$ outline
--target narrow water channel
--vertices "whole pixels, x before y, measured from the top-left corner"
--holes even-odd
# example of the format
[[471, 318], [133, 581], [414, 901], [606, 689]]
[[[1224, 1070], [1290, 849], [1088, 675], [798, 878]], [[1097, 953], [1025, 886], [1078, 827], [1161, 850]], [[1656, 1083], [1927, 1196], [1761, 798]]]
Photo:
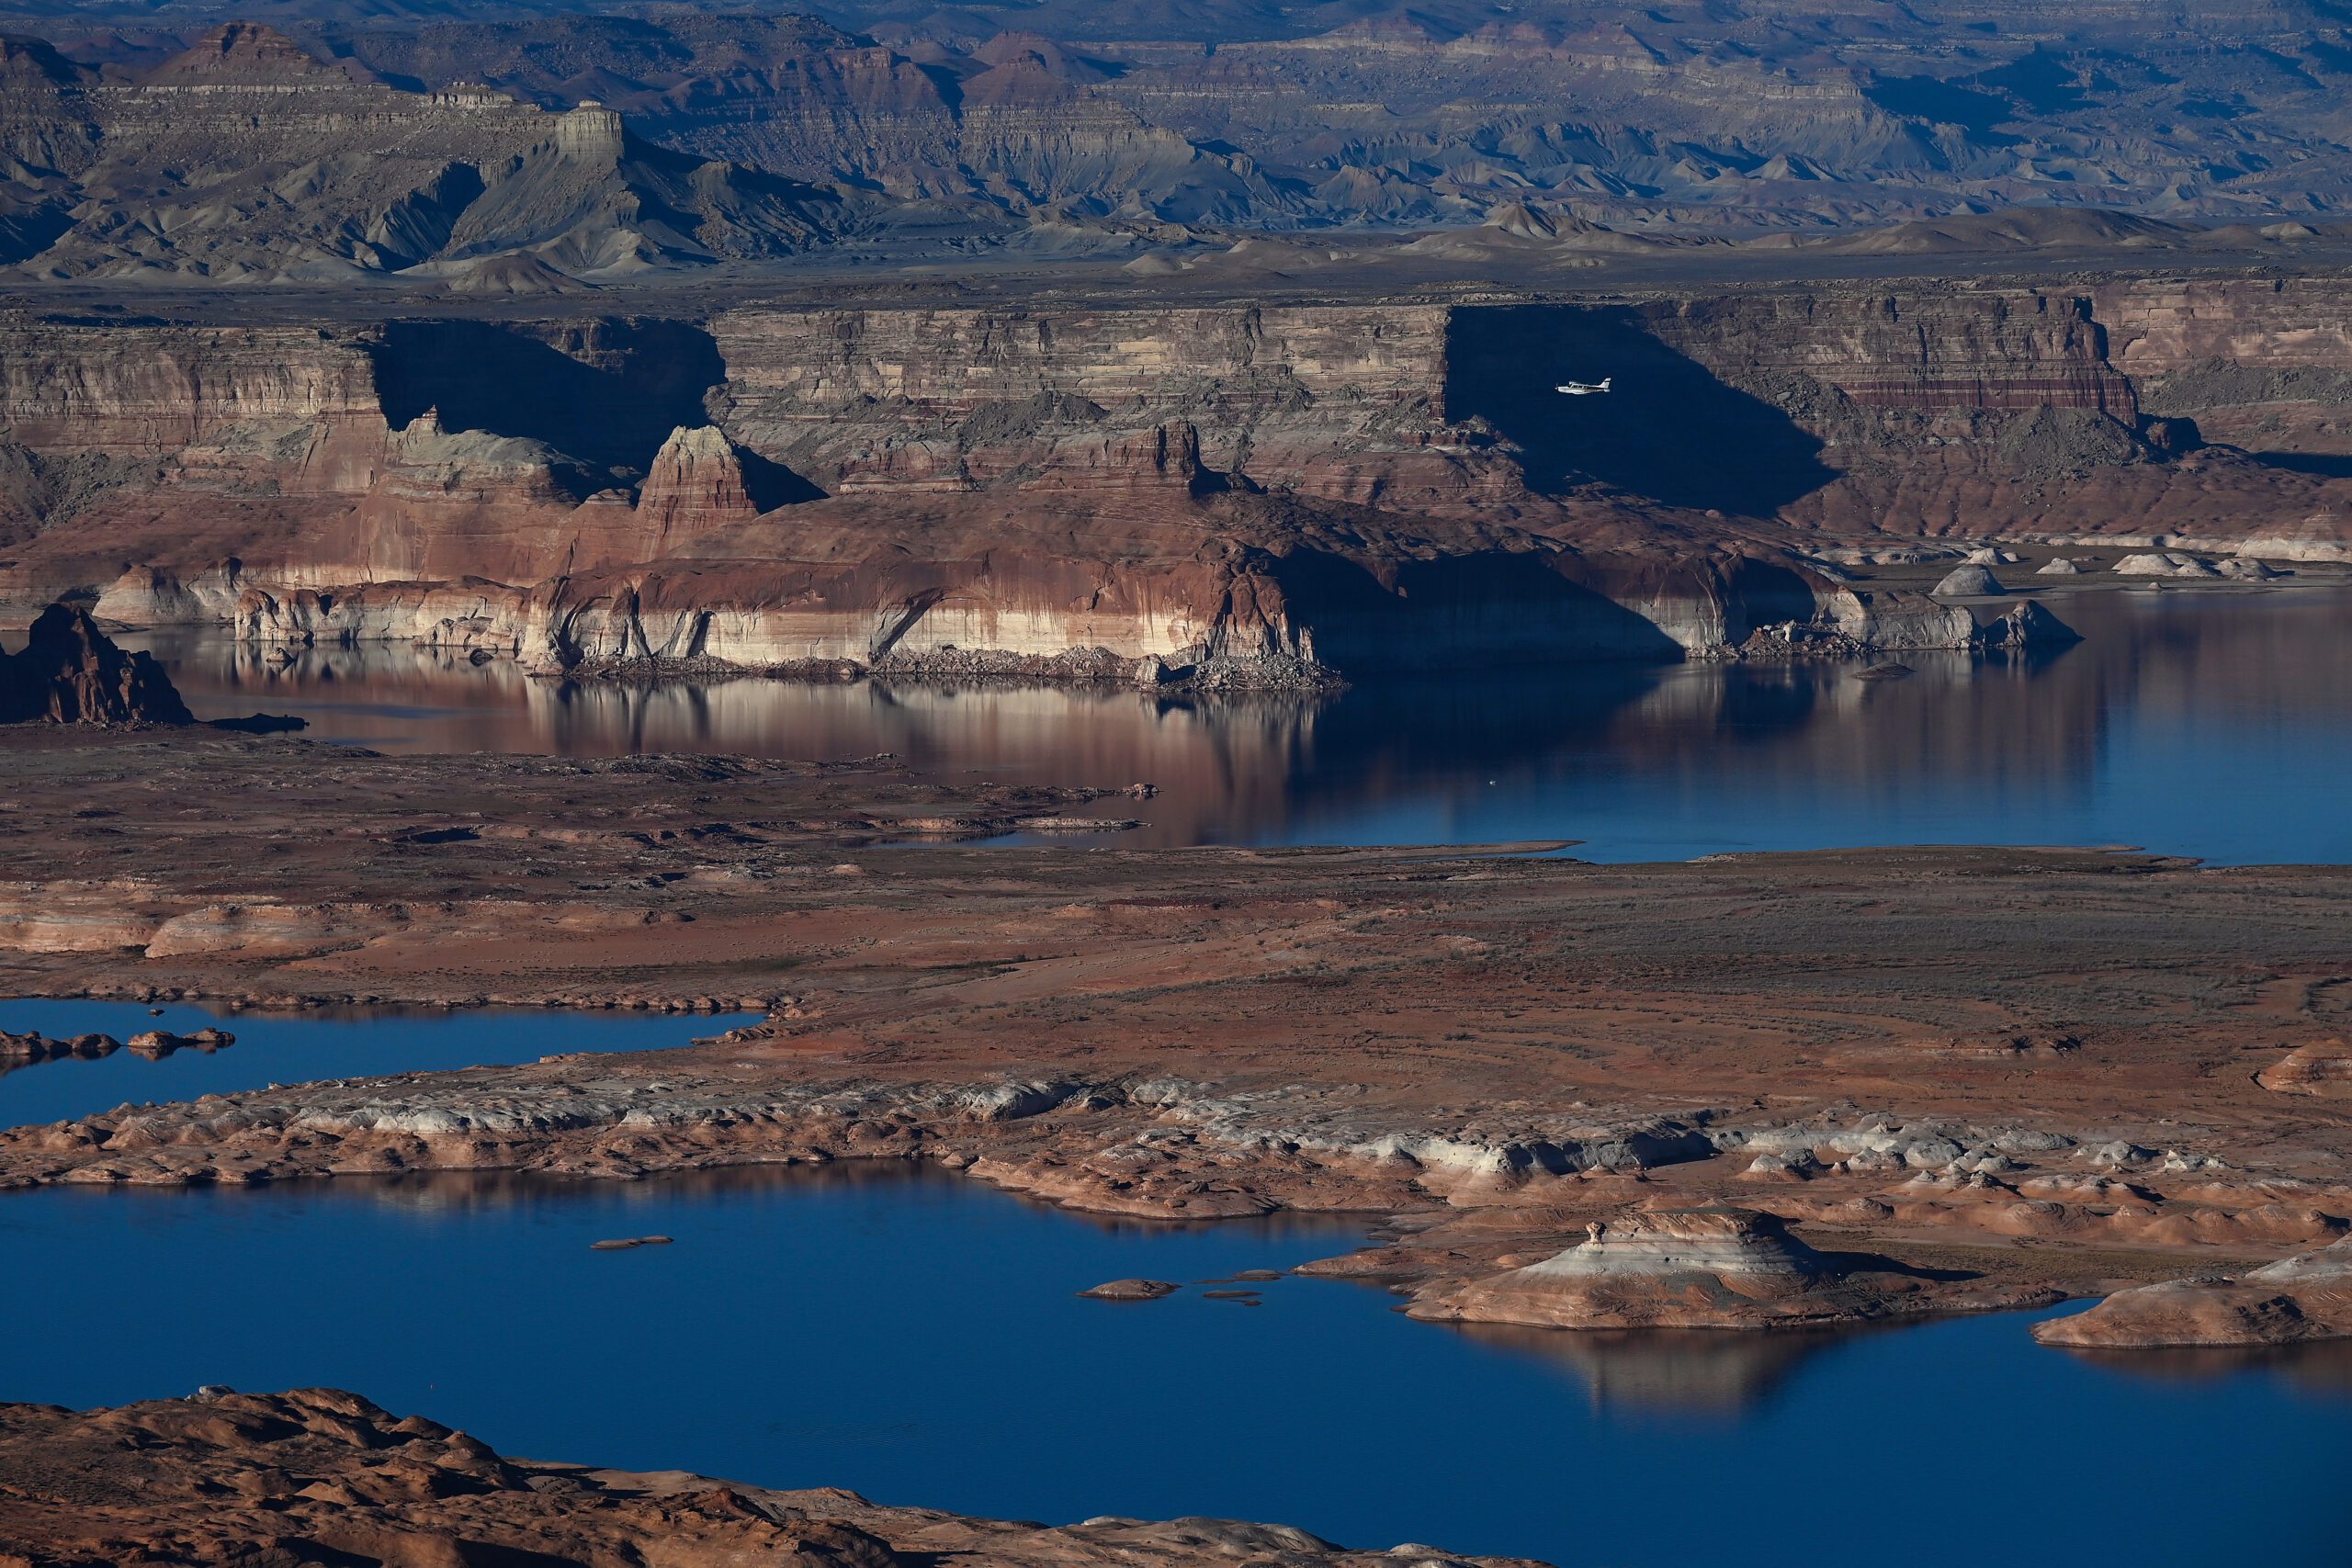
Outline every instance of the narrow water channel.
[[98, 1032], [122, 1043], [147, 1030], [190, 1035], [208, 1028], [225, 1030], [235, 1043], [216, 1050], [181, 1049], [153, 1060], [126, 1049], [97, 1056], [60, 1056], [29, 1063], [0, 1061], [0, 1127], [76, 1119], [128, 1103], [166, 1102], [318, 1080], [530, 1062], [555, 1053], [639, 1051], [677, 1047], [757, 1019], [749, 1013], [683, 1015], [522, 1009], [390, 1010], [288, 1013], [215, 1010], [188, 1004], [0, 998], [0, 1031], [62, 1038]]
[[[879, 1500], [1039, 1519], [1211, 1515], [1293, 1523], [1344, 1542], [1532, 1554], [1574, 1568], [1722, 1555], [1765, 1565], [1890, 1556], [1918, 1565], [2072, 1562], [2340, 1568], [2346, 1557], [2341, 1487], [2352, 1450], [2352, 1345], [2292, 1357], [2094, 1360], [2035, 1346], [2019, 1314], [1839, 1336], [1474, 1333], [1413, 1323], [1364, 1286], [1294, 1278], [1263, 1285], [1260, 1307], [1185, 1292], [1155, 1303], [1102, 1303], [1073, 1292], [1118, 1276], [1197, 1282], [1350, 1249], [1359, 1224], [1327, 1219], [1191, 1227], [1101, 1223], [1035, 1206], [968, 1179], [889, 1167], [684, 1176], [629, 1184], [446, 1177], [299, 1183], [261, 1190], [50, 1190], [0, 1194], [0, 1264], [28, 1309], [0, 1349], [0, 1397], [91, 1405], [225, 1384], [257, 1389], [334, 1383], [460, 1425], [506, 1452], [631, 1467], [687, 1469], [756, 1483], [849, 1485]], [[675, 1242], [613, 1253], [591, 1242], [650, 1233]]]

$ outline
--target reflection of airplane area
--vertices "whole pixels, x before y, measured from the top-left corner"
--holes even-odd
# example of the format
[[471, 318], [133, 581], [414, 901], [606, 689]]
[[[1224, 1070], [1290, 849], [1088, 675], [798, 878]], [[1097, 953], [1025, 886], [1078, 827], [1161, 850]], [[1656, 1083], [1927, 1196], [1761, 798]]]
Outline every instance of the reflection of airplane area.
[[1599, 383], [1590, 383], [1569, 381], [1555, 387], [1557, 393], [1572, 396], [1586, 396], [1611, 392], [1613, 377], [1604, 377]]

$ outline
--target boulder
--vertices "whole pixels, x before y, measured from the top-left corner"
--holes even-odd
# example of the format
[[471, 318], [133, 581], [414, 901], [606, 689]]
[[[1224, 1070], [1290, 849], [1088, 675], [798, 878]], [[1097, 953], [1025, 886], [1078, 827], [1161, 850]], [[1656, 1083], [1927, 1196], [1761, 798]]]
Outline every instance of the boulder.
[[2221, 575], [2210, 565], [2195, 558], [2175, 552], [2150, 552], [2126, 556], [2117, 562], [2113, 570], [2116, 575], [2187, 579], [2212, 579]]
[[121, 1048], [121, 1043], [110, 1035], [96, 1032], [68, 1037], [47, 1037], [36, 1032], [20, 1033], [0, 1031], [0, 1063], [25, 1064], [68, 1057], [99, 1058], [109, 1055]]
[[2063, 646], [2082, 640], [2080, 635], [2052, 613], [2032, 600], [2021, 604], [1984, 628], [1979, 644], [1984, 649], [2011, 650]]
[[234, 1035], [215, 1027], [209, 1027], [187, 1034], [161, 1030], [151, 1030], [133, 1034], [123, 1044], [132, 1053], [153, 1059], [160, 1059], [186, 1048], [209, 1054], [234, 1043]]
[[1954, 570], [1940, 580], [1931, 592], [1935, 597], [1976, 597], [2002, 595], [2006, 591], [1989, 569], [1983, 565], [1965, 565]]

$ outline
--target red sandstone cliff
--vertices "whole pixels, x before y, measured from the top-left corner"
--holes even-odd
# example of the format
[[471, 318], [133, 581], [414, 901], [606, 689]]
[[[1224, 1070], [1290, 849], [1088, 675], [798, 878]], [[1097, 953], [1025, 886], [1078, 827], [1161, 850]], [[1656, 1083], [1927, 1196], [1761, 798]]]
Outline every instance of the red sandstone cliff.
[[[2324, 288], [2148, 279], [2077, 291], [1989, 284], [1857, 286], [1552, 305], [730, 310], [710, 321], [394, 321], [363, 329], [85, 326], [23, 315], [0, 321], [0, 482], [27, 520], [0, 560], [0, 589], [20, 598], [105, 588], [102, 613], [127, 620], [229, 619], [286, 635], [434, 635], [489, 647], [517, 641], [532, 604], [652, 603], [702, 618], [691, 635], [637, 626], [620, 641], [772, 657], [849, 658], [929, 643], [1033, 653], [1098, 645], [1136, 659], [1234, 645], [1295, 649], [1302, 632], [1405, 660], [1431, 627], [1466, 654], [1699, 647], [1770, 617], [1829, 613], [1825, 583], [1764, 589], [1747, 568], [1712, 584], [1701, 558], [1798, 541], [1939, 536], [2188, 540], [2317, 557], [2344, 551], [2352, 488], [2323, 461], [2352, 400], [2352, 333]], [[1623, 598], [1642, 558], [1686, 562], [1672, 592]], [[1614, 375], [1609, 398], [1560, 399], [1554, 380]], [[2251, 445], [2199, 447], [2206, 424]], [[67, 505], [46, 475], [82, 475]]]

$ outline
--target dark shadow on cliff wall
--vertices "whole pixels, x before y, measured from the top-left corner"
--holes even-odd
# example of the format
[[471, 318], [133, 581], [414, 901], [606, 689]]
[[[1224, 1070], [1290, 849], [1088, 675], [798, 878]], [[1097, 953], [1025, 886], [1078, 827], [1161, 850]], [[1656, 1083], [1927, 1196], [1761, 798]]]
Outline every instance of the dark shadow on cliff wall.
[[747, 495], [760, 512], [764, 513], [786, 505], [824, 499], [827, 492], [795, 469], [746, 448], [737, 447], [737, 457]]
[[2267, 468], [2324, 479], [2352, 479], [2352, 454], [2319, 454], [2258, 451], [2248, 454], [2253, 460]]
[[1312, 631], [1318, 658], [1345, 671], [1361, 671], [1455, 667], [1486, 663], [1544, 663], [1574, 659], [1679, 660], [1683, 649], [1655, 625], [1596, 589], [1565, 576], [1554, 559], [1539, 553], [1497, 553], [1392, 563], [1379, 575], [1358, 561], [1302, 550], [1283, 558], [1273, 569], [1294, 625]]
[[438, 409], [442, 428], [537, 439], [594, 468], [643, 470], [674, 427], [706, 424], [705, 393], [726, 378], [723, 360], [708, 333], [681, 321], [603, 320], [583, 322], [497, 323], [460, 321], [390, 321], [373, 353], [379, 400], [389, 423], [400, 429], [428, 409]]
[[[1554, 494], [1589, 479], [1667, 503], [1765, 516], [1838, 477], [1818, 457], [1823, 444], [1778, 408], [1733, 387], [1650, 334], [1641, 312], [1628, 307], [1513, 306], [1456, 310], [1449, 341], [1445, 404], [1449, 418], [1482, 417], [1523, 450], [1530, 488]], [[1555, 390], [1560, 382], [1600, 382], [1606, 377], [1614, 382], [1608, 394], [1569, 397]]]

